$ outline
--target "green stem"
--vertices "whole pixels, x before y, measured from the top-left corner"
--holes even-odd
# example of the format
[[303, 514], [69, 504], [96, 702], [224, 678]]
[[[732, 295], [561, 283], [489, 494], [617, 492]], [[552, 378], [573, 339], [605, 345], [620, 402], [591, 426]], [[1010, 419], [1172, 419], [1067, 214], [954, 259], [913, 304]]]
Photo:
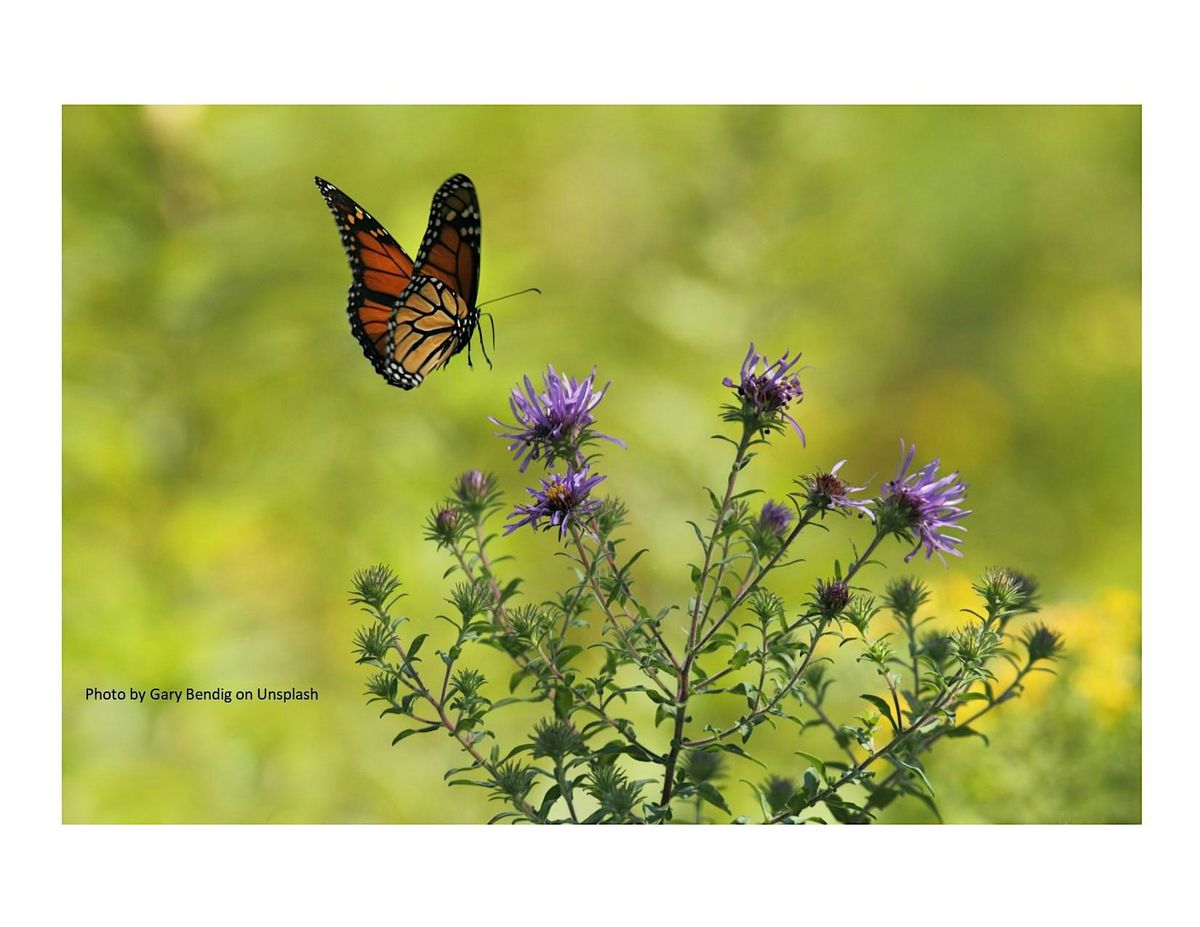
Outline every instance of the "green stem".
[[[979, 719], [1003, 702], [1018, 686], [1031, 669], [1031, 664], [1027, 664], [1010, 684], [996, 699], [964, 721], [956, 725], [940, 728], [921, 741], [913, 750], [914, 756], [924, 752], [931, 748], [934, 743], [950, 731], [969, 727]], [[904, 776], [909, 774], [908, 770], [901, 767], [895, 770], [885, 779], [880, 784], [880, 788], [886, 788]]]
[[[407, 676], [401, 674], [397, 677], [409, 688], [423, 698], [437, 713], [438, 723], [448, 731], [459, 743], [462, 749], [472, 756], [478, 766], [487, 771], [495, 781], [498, 777], [496, 767], [476, 750], [468, 735], [458, 729], [457, 725], [449, 718], [445, 710], [444, 701], [433, 696], [415, 668], [409, 661], [408, 656], [398, 639], [393, 641], [392, 646], [401, 657], [402, 664], [409, 667]], [[536, 823], [541, 823], [541, 819], [530, 805], [522, 799], [510, 798], [511, 803], [528, 819]], [[411, 715], [417, 720], [417, 716]]]
[[[753, 724], [768, 714], [792, 691], [811, 661], [817, 645], [831, 619], [825, 617], [818, 625], [808, 650], [798, 668], [765, 707], [759, 707], [762, 694], [761, 687], [756, 694], [755, 704], [750, 713], [736, 724], [704, 739], [696, 741], [687, 741], [684, 745], [691, 748], [706, 746], [717, 742], [741, 729], [744, 724], [749, 723]], [[851, 565], [843, 578], [847, 583], [868, 561], [871, 555], [883, 539], [884, 535], [878, 531], [867, 547]], [[797, 534], [802, 525], [798, 525], [788, 542]], [[719, 625], [714, 625], [714, 631]]]
[[556, 780], [559, 786], [560, 792], [566, 804], [572, 823], [578, 824], [579, 822], [573, 803], [571, 792], [566, 781], [566, 777], [561, 758], [555, 759], [555, 772]]
[[[565, 676], [553, 660], [542, 648], [540, 644], [534, 643], [535, 650], [541, 662], [562, 685], [567, 685], [582, 707], [590, 712], [623, 737], [632, 745], [649, 755], [653, 754], [599, 705], [593, 703], [582, 695], [582, 691], [569, 684]], [[500, 590], [494, 575], [490, 569], [490, 565], [483, 561], [486, 567], [486, 577], [493, 596], [493, 611], [501, 628], [509, 628], [509, 624], [505, 608], [500, 602]], [[455, 544], [452, 549], [456, 559], [469, 581], [476, 581], [474, 571], [470, 568], [462, 551]], [[513, 656], [514, 661], [522, 670], [530, 670], [531, 663], [518, 654]], [[477, 525], [477, 538], [480, 533]]]
[[697, 654], [697, 636], [700, 617], [705, 600], [705, 592], [712, 563], [712, 555], [731, 503], [738, 476], [745, 465], [745, 457], [755, 430], [748, 424], [743, 424], [743, 430], [728, 477], [724, 496], [715, 513], [712, 531], [705, 546], [704, 562], [698, 579], [684, 656], [677, 678], [677, 690], [674, 696], [674, 721], [671, 741], [663, 776], [663, 787], [659, 803], [664, 809], [668, 806], [674, 790], [674, 778], [680, 752], [683, 746], [683, 733], [687, 715], [687, 704], [691, 694], [691, 673]]
[[606, 618], [634, 663], [643, 669], [649, 678], [668, 696], [674, 695], [670, 689], [661, 679], [657, 670], [640, 653], [633, 645], [621, 624], [613, 613], [595, 575], [594, 567], [582, 542], [582, 534], [578, 526], [572, 525], [572, 534], [580, 561], [587, 575], [591, 577], [593, 593]]
[[736, 596], [720, 617], [702, 637], [696, 647], [697, 651], [702, 651], [704, 647], [723, 625], [758, 587], [763, 579], [775, 566], [779, 560], [805, 527], [810, 523], [815, 513], [807, 511], [798, 521], [797, 525], [783, 541], [779, 549], [748, 582], [744, 581]]
[[903, 742], [916, 732], [946, 704], [954, 694], [954, 687], [960, 680], [956, 678], [951, 682], [946, 690], [919, 719], [910, 725], [904, 732], [897, 735], [883, 747], [871, 753], [841, 776], [838, 780], [807, 802], [799, 810], [781, 812], [770, 819], [769, 823], [776, 823], [786, 817], [792, 816], [834, 795], [843, 786], [859, 777], [863, 771], [878, 760], [891, 754]]

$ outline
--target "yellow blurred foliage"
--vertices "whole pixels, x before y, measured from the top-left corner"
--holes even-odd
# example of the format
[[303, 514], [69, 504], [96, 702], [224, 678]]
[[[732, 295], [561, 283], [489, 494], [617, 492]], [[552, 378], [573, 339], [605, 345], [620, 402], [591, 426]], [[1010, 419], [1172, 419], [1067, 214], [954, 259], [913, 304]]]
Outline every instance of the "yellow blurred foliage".
[[[1063, 635], [1066, 651], [1063, 661], [1055, 667], [1071, 686], [1092, 704], [1097, 722], [1111, 724], [1124, 714], [1140, 710], [1140, 662], [1141, 618], [1140, 599], [1133, 591], [1119, 586], [1099, 590], [1095, 597], [1083, 603], [1052, 603], [1036, 618]], [[1057, 679], [1047, 674], [1035, 674], [1029, 680], [1022, 700], [1035, 706], [1052, 691]]]

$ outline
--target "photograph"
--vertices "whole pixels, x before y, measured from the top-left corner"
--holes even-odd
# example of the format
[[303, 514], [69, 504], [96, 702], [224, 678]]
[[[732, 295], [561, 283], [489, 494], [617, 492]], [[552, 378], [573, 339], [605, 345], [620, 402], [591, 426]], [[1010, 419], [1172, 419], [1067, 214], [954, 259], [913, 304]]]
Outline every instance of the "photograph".
[[61, 107], [62, 211], [62, 824], [784, 824], [1138, 824], [1142, 821], [1142, 106], [970, 103], [963, 105], [395, 105], [71, 104]]

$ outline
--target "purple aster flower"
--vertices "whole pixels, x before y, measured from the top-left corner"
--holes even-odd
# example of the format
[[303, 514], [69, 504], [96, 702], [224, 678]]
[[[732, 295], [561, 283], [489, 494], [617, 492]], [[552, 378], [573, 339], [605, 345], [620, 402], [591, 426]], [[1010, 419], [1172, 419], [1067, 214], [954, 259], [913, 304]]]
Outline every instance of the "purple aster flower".
[[791, 507], [785, 504], [776, 502], [771, 499], [764, 503], [759, 519], [759, 526], [763, 533], [780, 537], [784, 535], [792, 520], [793, 513]]
[[903, 458], [895, 479], [883, 485], [881, 500], [881, 519], [884, 529], [911, 539], [915, 535], [918, 543], [904, 559], [908, 563], [924, 546], [927, 560], [936, 552], [945, 565], [944, 553], [963, 556], [956, 546], [962, 543], [962, 538], [947, 534], [951, 530], [967, 531], [958, 522], [971, 512], [959, 506], [965, 499], [967, 484], [960, 481], [957, 471], [939, 479], [936, 474], [940, 466], [939, 457], [914, 473], [907, 474], [915, 454], [915, 445], [906, 450], [903, 440], [901, 444]]
[[524, 388], [516, 387], [511, 390], [509, 402], [516, 424], [506, 424], [491, 416], [490, 421], [504, 430], [496, 434], [509, 440], [508, 449], [514, 452], [514, 459], [521, 461], [520, 469], [523, 473], [531, 461], [545, 457], [547, 467], [559, 457], [574, 462], [580, 455], [580, 447], [591, 437], [602, 438], [624, 447], [624, 442], [591, 430], [594, 420], [591, 413], [603, 398], [612, 381], [597, 392], [594, 388], [595, 370], [582, 382], [560, 375], [550, 365], [543, 377], [545, 390], [539, 394], [527, 375], [524, 379]]
[[599, 475], [589, 475], [586, 465], [578, 470], [569, 466], [563, 475], [554, 474], [540, 479], [541, 487], [526, 489], [533, 498], [532, 504], [517, 505], [508, 518], [513, 522], [505, 527], [506, 536], [527, 523], [537, 530], [542, 519], [549, 519], [544, 531], [557, 525], [561, 540], [572, 523], [579, 523], [596, 513], [601, 505], [601, 501], [589, 498], [590, 491], [606, 477]]
[[471, 498], [479, 498], [488, 494], [494, 486], [494, 477], [475, 468], [460, 475], [457, 482], [456, 491], [460, 496]]
[[728, 377], [723, 378], [723, 384], [736, 390], [742, 401], [741, 414], [733, 417], [744, 419], [747, 414], [753, 417], [759, 428], [765, 430], [777, 422], [777, 417], [791, 424], [804, 444], [805, 435], [796, 421], [785, 411], [788, 405], [803, 400], [803, 390], [793, 368], [799, 363], [800, 354], [789, 361], [789, 351], [773, 363], [766, 365], [766, 357], [758, 354], [752, 342], [741, 367], [739, 383], [735, 383]]
[[452, 487], [454, 495], [463, 512], [473, 518], [478, 518], [495, 502], [498, 496], [495, 477], [478, 469], [473, 469], [459, 475]]
[[830, 618], [835, 617], [845, 610], [851, 599], [852, 595], [849, 584], [841, 578], [830, 580], [818, 580], [814, 597], [815, 602], [822, 614]]
[[426, 524], [426, 538], [436, 542], [439, 547], [448, 547], [456, 542], [467, 526], [466, 521], [460, 517], [459, 512], [453, 507], [453, 503], [448, 500], [430, 512]]
[[819, 511], [843, 510], [844, 515], [853, 510], [874, 520], [869, 501], [849, 499], [850, 494], [863, 491], [865, 487], [851, 487], [837, 475], [846, 462], [844, 459], [835, 464], [829, 472], [819, 471], [800, 480], [806, 491], [806, 501], [808, 505]]

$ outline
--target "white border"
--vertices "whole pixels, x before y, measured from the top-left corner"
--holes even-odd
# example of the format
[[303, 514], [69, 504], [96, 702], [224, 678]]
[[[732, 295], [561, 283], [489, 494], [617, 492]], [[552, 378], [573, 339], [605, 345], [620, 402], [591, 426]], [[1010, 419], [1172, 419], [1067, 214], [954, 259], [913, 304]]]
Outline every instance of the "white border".
[[[108, 4], [36, 14], [15, 11], [3, 83], [16, 98], [5, 110], [7, 332], [4, 361], [7, 612], [3, 684], [6, 795], [14, 818], [4, 836], [16, 853], [15, 897], [49, 916], [119, 914], [130, 923], [335, 917], [494, 916], [504, 911], [577, 920], [778, 914], [870, 917], [919, 870], [924, 888], [944, 893], [937, 908], [986, 924], [1105, 914], [1115, 919], [1183, 900], [1182, 855], [1170, 849], [1195, 813], [1187, 655], [1197, 652], [1186, 578], [1184, 525], [1191, 526], [1189, 411], [1196, 344], [1196, 142], [1192, 27], [1154, 5], [1012, 2], [1002, 5], [859, 3], [841, 13], [764, 3], [665, 5], [614, 3], [579, 10], [556, 4], [393, 4], [332, 7], [293, 18], [246, 3], [217, 2], [170, 11], [160, 5]], [[1145, 665], [1145, 826], [1120, 828], [630, 829], [537, 832], [523, 828], [163, 827], [63, 827], [60, 820], [59, 612], [61, 386], [59, 379], [59, 104], [66, 102], [1097, 102], [1145, 104]], [[466, 859], [483, 862], [478, 885], [462, 879]]]

